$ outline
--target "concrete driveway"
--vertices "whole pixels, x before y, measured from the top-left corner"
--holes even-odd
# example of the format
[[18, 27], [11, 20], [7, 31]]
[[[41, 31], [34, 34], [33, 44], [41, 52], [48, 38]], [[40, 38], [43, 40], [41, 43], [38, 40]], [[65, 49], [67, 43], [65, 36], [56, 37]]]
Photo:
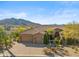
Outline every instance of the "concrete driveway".
[[46, 56], [43, 51], [44, 47], [39, 47], [27, 46], [23, 45], [25, 44], [14, 42], [16, 44], [14, 45], [13, 46], [10, 50], [15, 56]]

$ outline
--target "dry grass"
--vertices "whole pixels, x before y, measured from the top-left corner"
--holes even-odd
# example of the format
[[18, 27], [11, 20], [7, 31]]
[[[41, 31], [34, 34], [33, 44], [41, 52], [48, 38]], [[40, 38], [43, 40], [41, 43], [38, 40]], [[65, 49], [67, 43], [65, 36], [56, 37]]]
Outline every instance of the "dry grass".
[[50, 55], [51, 51], [52, 50], [47, 48], [43, 50], [45, 51], [44, 52], [46, 55]]
[[56, 48], [52, 48], [50, 49], [54, 52], [56, 52], [57, 49]]
[[66, 50], [64, 50], [63, 53], [64, 55], [69, 56], [69, 52]]
[[54, 57], [54, 54], [51, 49], [47, 48], [45, 49], [44, 50], [45, 55], [51, 56]]
[[44, 54], [50, 55], [52, 52], [58, 55], [63, 57], [66, 56], [79, 56], [79, 50], [77, 46], [77, 48], [73, 47], [71, 49], [71, 45], [70, 47], [58, 48], [60, 49], [53, 47], [55, 48], [48, 49], [47, 48], [45, 52], [47, 52]]

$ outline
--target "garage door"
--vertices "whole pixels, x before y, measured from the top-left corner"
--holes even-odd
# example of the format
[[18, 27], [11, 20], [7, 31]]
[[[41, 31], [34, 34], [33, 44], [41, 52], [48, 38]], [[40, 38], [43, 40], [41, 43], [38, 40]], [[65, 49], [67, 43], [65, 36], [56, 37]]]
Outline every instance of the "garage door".
[[25, 34], [21, 35], [21, 38], [22, 42], [31, 43], [32, 43], [32, 35], [28, 34], [23, 35]]

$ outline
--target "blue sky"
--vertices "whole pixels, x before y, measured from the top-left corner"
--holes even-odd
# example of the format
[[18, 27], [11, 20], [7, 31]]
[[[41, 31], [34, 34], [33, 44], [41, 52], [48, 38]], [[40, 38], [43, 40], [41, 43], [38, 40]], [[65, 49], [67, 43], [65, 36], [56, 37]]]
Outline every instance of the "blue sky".
[[57, 1], [58, 2], [54, 1], [46, 1], [48, 2], [44, 1], [39, 1], [41, 2], [37, 1], [38, 2], [32, 1], [34, 2], [30, 1], [25, 1], [27, 2], [23, 1], [13, 1], [15, 2], [9, 1], [3, 1], [5, 2], [0, 1], [0, 19], [9, 18], [13, 18], [11, 17], [17, 18], [21, 18], [34, 22], [42, 24], [63, 24], [68, 23], [74, 21], [79, 22], [79, 2], [78, 1], [74, 2], [76, 1], [71, 2], [73, 1], [67, 1], [69, 2], [65, 1], [59, 1], [61, 2]]

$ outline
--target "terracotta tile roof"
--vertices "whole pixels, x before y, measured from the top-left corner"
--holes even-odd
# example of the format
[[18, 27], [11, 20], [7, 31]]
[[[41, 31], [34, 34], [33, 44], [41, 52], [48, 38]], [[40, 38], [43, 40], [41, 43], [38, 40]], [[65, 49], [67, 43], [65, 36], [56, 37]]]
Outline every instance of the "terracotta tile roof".
[[[43, 32], [50, 28], [53, 29], [56, 27], [56, 26], [54, 27], [55, 26], [46, 25], [42, 25], [40, 26], [39, 26], [29, 30], [27, 30], [21, 33], [22, 34], [35, 34], [39, 32], [41, 33], [45, 33]], [[57, 27], [61, 28], [60, 27], [60, 26], [57, 26]]]

